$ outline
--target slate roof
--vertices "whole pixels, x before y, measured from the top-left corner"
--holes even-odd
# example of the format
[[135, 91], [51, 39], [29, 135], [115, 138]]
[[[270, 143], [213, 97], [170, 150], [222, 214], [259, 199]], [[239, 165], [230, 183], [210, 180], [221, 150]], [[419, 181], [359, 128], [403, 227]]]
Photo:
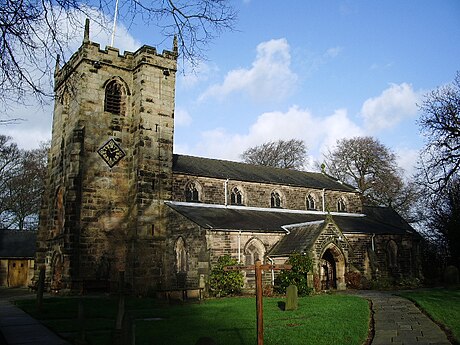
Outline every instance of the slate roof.
[[269, 256], [282, 256], [289, 255], [294, 252], [303, 253], [307, 251], [313, 244], [319, 236], [323, 229], [325, 224], [324, 222], [317, 222], [312, 224], [301, 226], [291, 229], [291, 232], [280, 240], [270, 252]]
[[357, 192], [354, 188], [335, 179], [323, 173], [307, 172], [287, 169], [283, 169], [237, 162], [174, 154], [173, 159], [173, 172], [191, 175], [216, 178], [253, 182], [279, 184], [293, 186], [332, 190], [350, 192]]
[[[321, 212], [303, 211], [264, 208], [256, 208], [237, 206], [227, 206], [195, 203], [173, 202], [165, 203], [176, 211], [203, 228], [219, 230], [265, 232], [286, 232], [283, 226], [298, 225], [325, 220], [327, 215]], [[407, 234], [416, 232], [396, 212], [387, 208], [374, 207], [365, 208], [366, 214], [331, 213], [332, 218], [343, 233]]]
[[37, 231], [24, 231], [5, 229], [0, 229], [0, 258], [35, 258], [36, 243]]

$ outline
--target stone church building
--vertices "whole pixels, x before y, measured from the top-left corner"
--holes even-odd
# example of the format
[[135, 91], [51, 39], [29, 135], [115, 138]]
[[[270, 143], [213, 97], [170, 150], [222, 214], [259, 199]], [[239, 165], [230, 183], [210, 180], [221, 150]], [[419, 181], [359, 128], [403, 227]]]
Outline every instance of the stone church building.
[[[283, 264], [292, 252], [306, 253], [315, 259], [314, 273], [320, 280], [323, 288], [346, 288], [346, 272], [358, 271], [367, 279], [414, 277], [419, 276], [419, 236], [397, 213], [388, 208], [364, 207], [356, 190], [325, 174], [273, 168], [220, 160], [173, 154], [176, 61], [178, 53], [176, 41], [171, 51], [157, 52], [154, 47], [144, 46], [135, 52], [121, 53], [110, 46], [104, 49], [89, 39], [89, 22], [87, 22], [82, 45], [63, 67], [56, 65], [54, 114], [46, 191], [43, 198], [36, 252], [36, 277], [39, 267], [46, 266], [46, 283], [53, 289], [81, 289], [85, 284], [113, 289], [117, 284], [119, 270], [124, 272], [125, 285], [134, 293], [146, 293], [151, 291], [206, 287], [207, 278], [213, 265], [221, 255], [229, 254], [243, 264], [253, 264], [256, 259]], [[252, 286], [253, 277], [249, 272], [246, 277], [246, 286]], [[271, 272], [266, 272], [264, 280], [271, 282]]]

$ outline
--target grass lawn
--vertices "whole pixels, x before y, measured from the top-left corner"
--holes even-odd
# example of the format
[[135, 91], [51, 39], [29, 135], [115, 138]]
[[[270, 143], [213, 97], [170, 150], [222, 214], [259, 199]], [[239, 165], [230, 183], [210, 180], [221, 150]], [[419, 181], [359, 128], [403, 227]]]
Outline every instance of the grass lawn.
[[[236, 298], [212, 299], [203, 302], [178, 305], [166, 305], [154, 299], [144, 299], [126, 298], [126, 310], [135, 317], [136, 345], [160, 344], [165, 345], [193, 345], [199, 337], [210, 336], [220, 345], [248, 345], [256, 343], [256, 331], [255, 298]], [[317, 296], [299, 298], [299, 309], [295, 311], [282, 311], [279, 307], [280, 302], [284, 302], [283, 298], [264, 298], [264, 340], [266, 345], [315, 344], [339, 345], [353, 344], [360, 345], [364, 343], [367, 337], [370, 314], [367, 301], [357, 296], [341, 295], [321, 295]], [[45, 299], [43, 312], [37, 313], [34, 300], [17, 301], [18, 305], [57, 332], [66, 335], [72, 339], [76, 337], [79, 326], [77, 321], [78, 298], [57, 297]], [[83, 299], [86, 319], [86, 332], [89, 343], [95, 345], [112, 344], [111, 333], [114, 328], [118, 302], [117, 298], [101, 297]]]
[[415, 302], [428, 314], [435, 320], [448, 328], [452, 333], [456, 341], [460, 343], [460, 289], [434, 289], [420, 290], [400, 293], [400, 295]]

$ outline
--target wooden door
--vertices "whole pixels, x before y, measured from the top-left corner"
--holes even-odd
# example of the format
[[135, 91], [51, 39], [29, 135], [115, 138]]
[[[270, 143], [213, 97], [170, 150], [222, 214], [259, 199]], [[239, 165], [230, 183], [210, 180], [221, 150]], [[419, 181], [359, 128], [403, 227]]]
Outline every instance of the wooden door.
[[9, 260], [8, 267], [8, 287], [16, 287], [27, 286], [28, 268], [28, 260]]

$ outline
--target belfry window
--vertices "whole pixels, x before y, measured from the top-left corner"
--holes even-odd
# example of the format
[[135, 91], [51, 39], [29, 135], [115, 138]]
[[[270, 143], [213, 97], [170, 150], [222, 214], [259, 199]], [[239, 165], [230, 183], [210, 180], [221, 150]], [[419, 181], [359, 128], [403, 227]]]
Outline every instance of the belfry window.
[[105, 91], [104, 111], [114, 114], [118, 115], [122, 115], [124, 111], [124, 96], [121, 84], [114, 80], [107, 84]]
[[271, 207], [274, 208], [281, 208], [282, 204], [281, 203], [281, 197], [279, 193], [277, 192], [272, 192], [271, 195]]
[[232, 189], [231, 194], [231, 204], [234, 205], [242, 205], [243, 203], [243, 199], [242, 192], [236, 187]]
[[306, 199], [307, 210], [316, 210], [316, 203], [314, 197], [310, 194], [309, 194]]
[[200, 200], [199, 197], [199, 192], [195, 183], [191, 182], [187, 184], [185, 192], [185, 197], [187, 202], [197, 202]]

